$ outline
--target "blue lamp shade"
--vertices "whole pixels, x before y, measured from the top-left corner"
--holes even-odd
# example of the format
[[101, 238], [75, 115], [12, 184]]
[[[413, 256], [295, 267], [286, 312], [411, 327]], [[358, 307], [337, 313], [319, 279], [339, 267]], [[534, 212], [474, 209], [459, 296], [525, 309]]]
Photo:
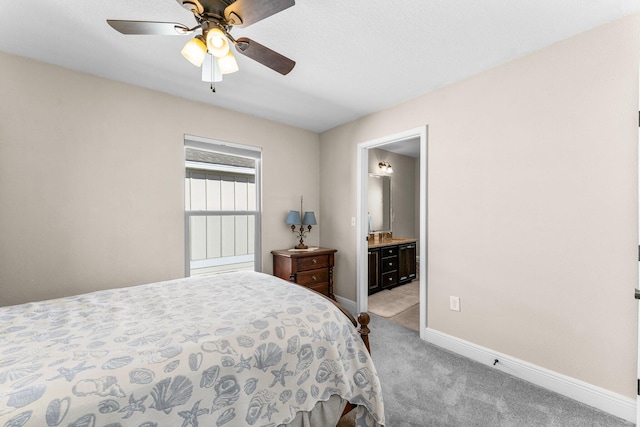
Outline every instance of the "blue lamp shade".
[[305, 212], [303, 219], [302, 225], [317, 225], [315, 215], [313, 211], [309, 211], [311, 212]]
[[[300, 213], [297, 211], [291, 210], [288, 215], [286, 220], [286, 224], [291, 225], [296, 225], [301, 224]], [[306, 219], [306, 214], [305, 217]]]

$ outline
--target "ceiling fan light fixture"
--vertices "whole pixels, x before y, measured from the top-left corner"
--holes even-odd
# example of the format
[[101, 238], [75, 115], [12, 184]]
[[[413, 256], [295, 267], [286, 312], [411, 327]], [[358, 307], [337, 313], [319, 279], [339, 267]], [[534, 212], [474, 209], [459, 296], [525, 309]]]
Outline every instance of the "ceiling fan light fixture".
[[228, 50], [228, 52], [225, 56], [217, 58], [219, 68], [222, 74], [228, 74], [233, 73], [239, 70], [237, 62], [232, 52]]
[[200, 67], [204, 60], [207, 53], [207, 47], [204, 40], [202, 36], [199, 35], [194, 38], [188, 41], [183, 48], [181, 52], [184, 57], [195, 66]]
[[206, 45], [209, 52], [213, 55], [217, 57], [224, 57], [229, 51], [229, 43], [226, 36], [222, 30], [218, 28], [214, 27], [209, 29], [206, 36]]

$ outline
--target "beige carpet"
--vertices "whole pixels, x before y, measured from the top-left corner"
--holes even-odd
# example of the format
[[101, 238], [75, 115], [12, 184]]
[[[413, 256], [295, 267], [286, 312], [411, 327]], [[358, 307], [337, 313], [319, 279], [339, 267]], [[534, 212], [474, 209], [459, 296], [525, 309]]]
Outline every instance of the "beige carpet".
[[368, 297], [368, 311], [382, 317], [390, 318], [406, 310], [419, 303], [419, 287], [420, 283], [417, 279], [412, 282], [389, 290], [380, 291]]

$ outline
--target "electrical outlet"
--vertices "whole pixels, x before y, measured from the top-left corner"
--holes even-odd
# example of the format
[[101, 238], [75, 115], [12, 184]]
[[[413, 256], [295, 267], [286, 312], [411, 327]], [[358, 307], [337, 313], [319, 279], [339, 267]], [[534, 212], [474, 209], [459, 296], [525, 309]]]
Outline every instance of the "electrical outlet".
[[351, 226], [355, 227], [356, 225], [356, 219], [357, 218], [353, 217], [351, 219]]
[[456, 296], [450, 296], [450, 310], [455, 311], [460, 311], [460, 298]]

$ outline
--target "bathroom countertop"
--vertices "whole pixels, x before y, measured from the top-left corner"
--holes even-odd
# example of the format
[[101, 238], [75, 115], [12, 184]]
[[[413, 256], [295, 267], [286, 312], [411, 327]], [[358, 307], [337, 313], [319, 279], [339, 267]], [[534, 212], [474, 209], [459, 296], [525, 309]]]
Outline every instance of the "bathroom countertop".
[[368, 243], [368, 247], [371, 248], [385, 247], [386, 246], [403, 244], [408, 243], [413, 243], [417, 242], [417, 239], [411, 238], [391, 238], [391, 239], [372, 241], [370, 240]]

